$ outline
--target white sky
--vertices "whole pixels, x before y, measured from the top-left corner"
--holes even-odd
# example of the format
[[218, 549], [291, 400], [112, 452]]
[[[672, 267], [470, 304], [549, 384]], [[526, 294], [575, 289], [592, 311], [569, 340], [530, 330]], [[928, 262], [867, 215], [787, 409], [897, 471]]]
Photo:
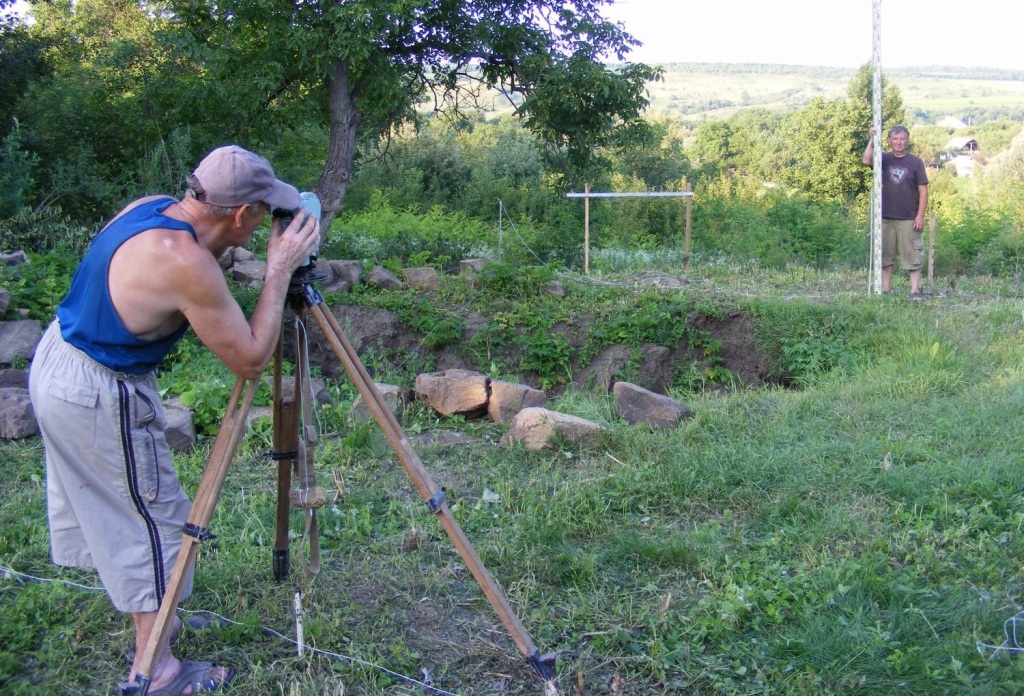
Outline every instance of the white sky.
[[[650, 64], [672, 62], [764, 63], [840, 67], [857, 67], [873, 60], [873, 1], [867, 0], [617, 0], [601, 10], [607, 19], [624, 23], [626, 31], [645, 44], [628, 55], [628, 60]], [[928, 65], [956, 65], [1024, 69], [1024, 3], [1020, 0], [881, 0], [881, 35], [880, 56], [883, 68]]]

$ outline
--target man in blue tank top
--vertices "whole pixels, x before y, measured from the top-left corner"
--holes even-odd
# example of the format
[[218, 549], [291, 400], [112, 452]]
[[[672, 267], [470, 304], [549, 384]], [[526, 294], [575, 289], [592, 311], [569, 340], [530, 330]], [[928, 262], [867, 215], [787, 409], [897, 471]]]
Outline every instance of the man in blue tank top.
[[[298, 190], [278, 180], [266, 159], [233, 145], [209, 152], [189, 179], [183, 199], [160, 196], [143, 198], [128, 205], [95, 237], [35, 354], [30, 371], [30, 392], [46, 450], [48, 515], [53, 561], [59, 565], [95, 568], [116, 609], [133, 615], [136, 632], [136, 656], [127, 683], [133, 684], [179, 549], [191, 503], [178, 482], [164, 433], [166, 420], [153, 371], [189, 328], [238, 376], [257, 380], [269, 362], [277, 345], [287, 291], [293, 274], [320, 244], [319, 223], [313, 216], [297, 215], [285, 231], [273, 224], [268, 244], [266, 277], [255, 309], [248, 320], [231, 294], [217, 259], [230, 247], [246, 245], [272, 208], [299, 209]], [[178, 661], [166, 643], [160, 646], [150, 670], [149, 694], [174, 694], [216, 690], [231, 680], [235, 671], [203, 662]], [[183, 584], [182, 599], [191, 593], [190, 577]]]

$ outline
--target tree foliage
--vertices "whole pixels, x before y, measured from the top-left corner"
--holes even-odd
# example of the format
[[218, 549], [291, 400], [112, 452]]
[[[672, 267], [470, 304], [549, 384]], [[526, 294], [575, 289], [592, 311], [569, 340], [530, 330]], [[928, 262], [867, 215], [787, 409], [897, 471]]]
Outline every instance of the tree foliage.
[[204, 101], [225, 102], [223, 90], [231, 88], [233, 115], [242, 126], [267, 133], [297, 118], [317, 115], [328, 124], [329, 135], [323, 171], [315, 187], [329, 212], [338, 209], [350, 181], [358, 131], [383, 135], [414, 116], [414, 108], [427, 97], [438, 110], [457, 110], [483, 88], [523, 97], [516, 107], [533, 129], [577, 170], [585, 169], [595, 146], [605, 143], [617, 129], [641, 126], [640, 113], [646, 105], [645, 84], [660, 72], [637, 63], [612, 70], [601, 61], [609, 55], [622, 59], [637, 42], [620, 27], [603, 19], [598, 10], [610, 0], [472, 0], [464, 3], [433, 0], [352, 0], [343, 3], [314, 1], [299, 4], [278, 0], [172, 1], [175, 12], [208, 73], [197, 88], [209, 92]]

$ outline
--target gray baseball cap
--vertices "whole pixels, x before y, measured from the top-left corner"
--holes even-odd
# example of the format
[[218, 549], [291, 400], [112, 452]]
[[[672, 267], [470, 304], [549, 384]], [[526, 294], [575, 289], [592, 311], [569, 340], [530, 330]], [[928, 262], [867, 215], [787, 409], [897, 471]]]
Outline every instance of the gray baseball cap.
[[300, 195], [296, 188], [277, 179], [269, 162], [264, 158], [235, 145], [228, 145], [213, 150], [200, 163], [193, 174], [205, 193], [204, 202], [217, 206], [231, 208], [263, 201], [272, 208], [294, 210], [300, 207]]

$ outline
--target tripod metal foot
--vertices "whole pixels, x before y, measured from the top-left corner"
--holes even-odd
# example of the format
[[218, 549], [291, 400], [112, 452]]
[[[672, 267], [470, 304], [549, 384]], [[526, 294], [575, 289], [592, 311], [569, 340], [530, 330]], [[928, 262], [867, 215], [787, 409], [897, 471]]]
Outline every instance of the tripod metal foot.
[[279, 550], [275, 549], [273, 552], [273, 572], [275, 579], [279, 582], [283, 582], [287, 577], [289, 573], [290, 561], [290, 550], [287, 548]]

